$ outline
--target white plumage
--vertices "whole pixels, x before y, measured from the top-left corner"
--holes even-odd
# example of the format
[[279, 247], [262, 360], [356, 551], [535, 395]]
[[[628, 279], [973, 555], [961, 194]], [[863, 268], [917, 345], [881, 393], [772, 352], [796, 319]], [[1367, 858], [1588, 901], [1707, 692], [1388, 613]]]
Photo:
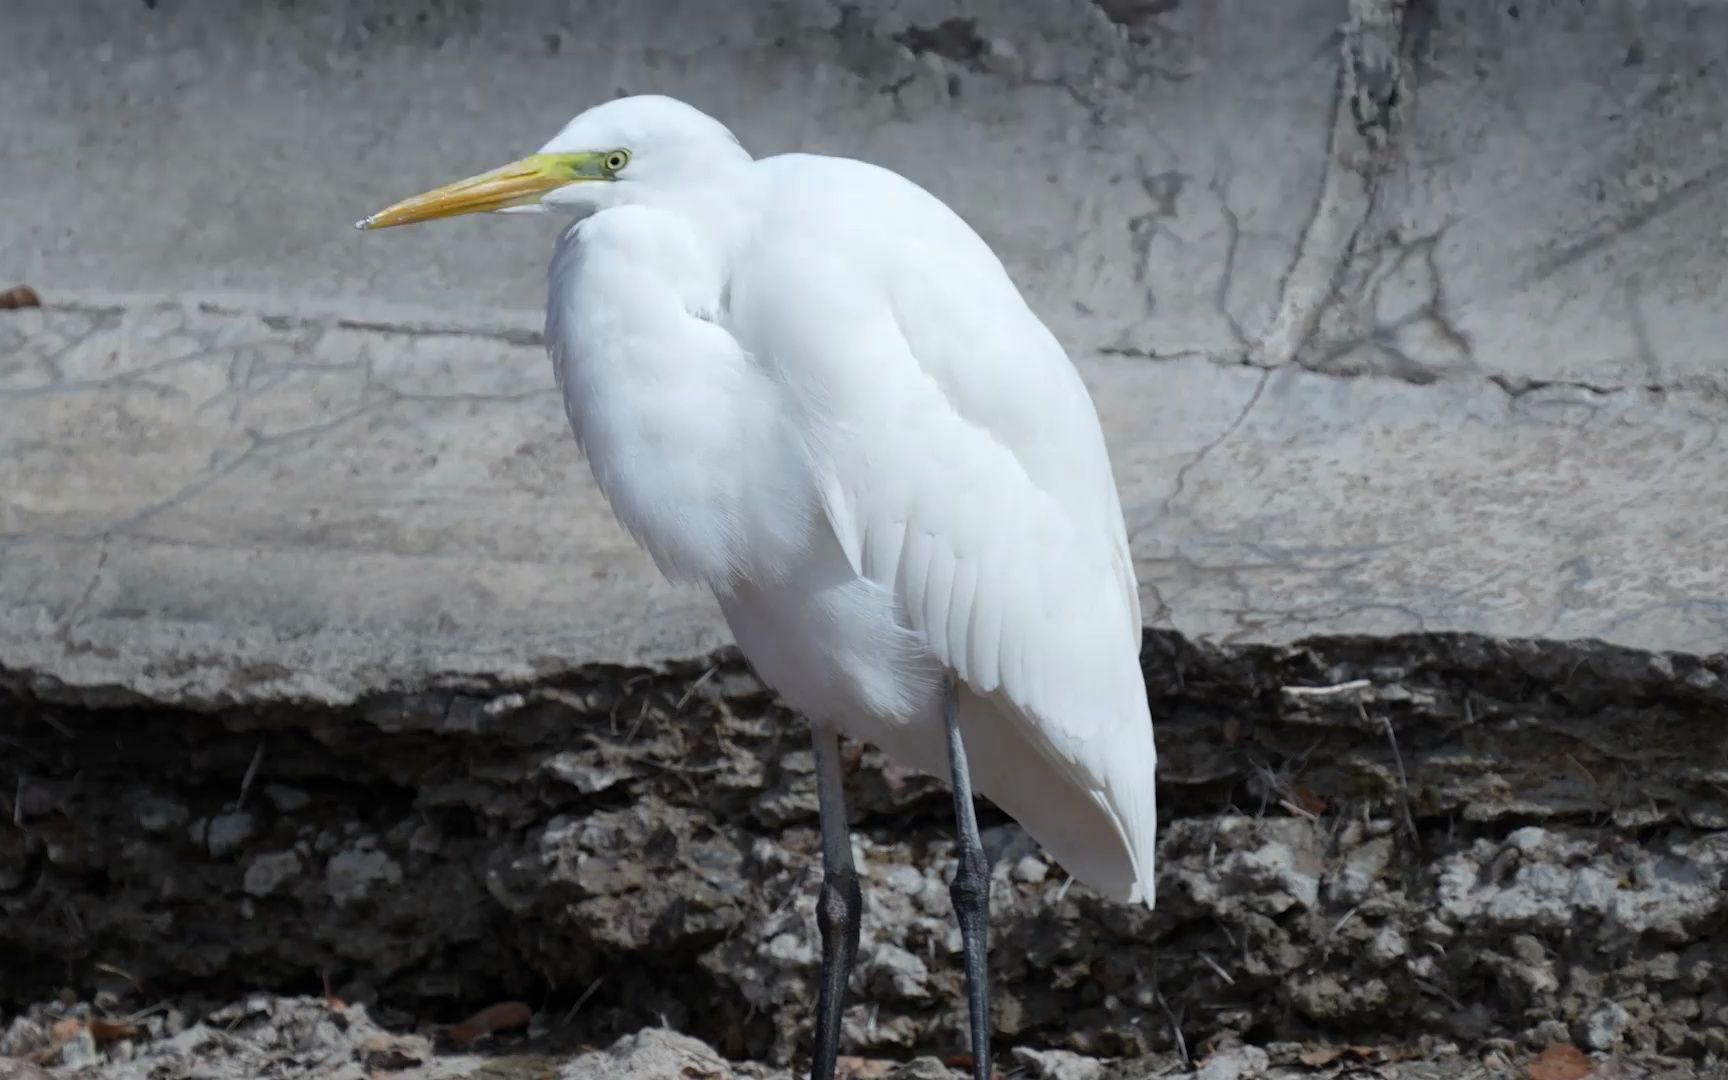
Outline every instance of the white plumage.
[[[1153, 900], [1153, 737], [1139, 661], [1141, 616], [1122, 517], [1095, 408], [1064, 350], [1028, 307], [988, 246], [943, 203], [895, 173], [857, 161], [797, 154], [750, 161], [732, 140], [717, 135], [689, 192], [670, 184], [650, 198], [603, 208], [564, 231], [551, 266], [547, 335], [571, 423], [614, 510], [667, 574], [713, 588], [744, 655], [791, 706], [922, 771], [945, 776], [939, 673], [952, 669], [962, 684], [961, 723], [977, 788], [1017, 820], [1071, 873], [1113, 899]], [[633, 161], [649, 162], [657, 121], [683, 126], [685, 106], [658, 99], [640, 120], [629, 98], [585, 113], [545, 150], [639, 146]]]
[[1142, 623], [1120, 506], [1094, 405], [1062, 347], [1029, 308], [989, 247], [940, 201], [896, 174], [858, 161], [794, 154], [753, 161], [721, 124], [670, 98], [622, 98], [583, 113], [532, 158], [404, 203], [362, 222], [370, 228], [472, 210], [567, 210], [580, 218], [561, 235], [551, 267], [546, 334], [569, 420], [614, 511], [668, 575], [712, 588], [749, 662], [796, 710], [938, 777], [950, 768], [943, 712], [951, 679], [973, 784], [1017, 820], [1073, 875], [1115, 900], [1154, 900], [1154, 739], [1138, 657]]

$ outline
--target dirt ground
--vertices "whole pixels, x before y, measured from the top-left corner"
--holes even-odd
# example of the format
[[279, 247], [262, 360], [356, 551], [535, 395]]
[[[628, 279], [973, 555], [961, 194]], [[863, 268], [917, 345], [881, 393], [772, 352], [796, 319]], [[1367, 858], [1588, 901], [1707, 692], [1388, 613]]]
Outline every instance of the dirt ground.
[[[411, 1032], [391, 1032], [374, 1023], [364, 1007], [329, 998], [287, 998], [258, 994], [193, 1019], [169, 1004], [129, 1016], [107, 1015], [85, 1003], [38, 1005], [13, 1018], [0, 1037], [0, 1080], [42, 1080], [51, 1076], [91, 1080], [242, 1080], [246, 1078], [364, 1080], [652, 1080], [779, 1080], [800, 1074], [760, 1064], [729, 1062], [704, 1043], [666, 1028], [648, 1028], [601, 1048], [583, 1045], [548, 1027], [559, 1019], [504, 1002], [460, 1024]], [[1533, 1053], [1502, 1045], [1468, 1049], [1433, 1039], [1409, 1047], [1279, 1043], [1257, 1048], [1226, 1039], [1216, 1045], [1110, 1062], [1058, 1049], [1012, 1048], [996, 1065], [1003, 1080], [1332, 1080], [1343, 1077], [1432, 1080], [1514, 1077], [1523, 1080], [1681, 1080], [1728, 1075], [1721, 1065], [1699, 1065], [1651, 1056], [1588, 1055], [1565, 1043]], [[842, 1076], [852, 1080], [946, 1080], [965, 1076], [964, 1062], [925, 1056], [897, 1060], [851, 1056], [843, 1059]]]

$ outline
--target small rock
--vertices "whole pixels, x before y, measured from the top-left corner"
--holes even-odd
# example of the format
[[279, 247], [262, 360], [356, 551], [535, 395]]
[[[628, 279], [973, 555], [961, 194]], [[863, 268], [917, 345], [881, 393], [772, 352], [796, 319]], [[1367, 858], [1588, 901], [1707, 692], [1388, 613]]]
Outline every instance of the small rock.
[[286, 814], [297, 812], [310, 804], [312, 797], [300, 789], [280, 784], [266, 784], [263, 789], [263, 794], [278, 812]]
[[0, 1057], [23, 1057], [49, 1044], [50, 1037], [48, 1029], [41, 1023], [26, 1016], [17, 1016], [0, 1036]]
[[692, 1080], [732, 1080], [736, 1075], [726, 1061], [707, 1045], [686, 1035], [662, 1028], [645, 1030], [622, 1038], [605, 1050], [586, 1053], [563, 1065], [556, 1074], [557, 1080], [636, 1080], [647, 1077], [674, 1077]]
[[764, 948], [766, 955], [780, 964], [787, 967], [803, 966], [814, 962], [816, 958], [814, 949], [804, 935], [790, 932], [782, 932], [771, 939]]
[[157, 796], [147, 796], [134, 805], [134, 816], [141, 829], [153, 835], [160, 835], [183, 825], [189, 820], [190, 812], [185, 805]]
[[1104, 1075], [1104, 1067], [1101, 1061], [1062, 1049], [1036, 1050], [1025, 1048], [1016, 1048], [1011, 1052], [1015, 1063], [1031, 1080], [1097, 1080]]
[[571, 751], [561, 751], [544, 760], [541, 767], [545, 773], [585, 794], [593, 794], [605, 791], [621, 782], [631, 779], [638, 775], [638, 770], [627, 764], [584, 760], [584, 756]]
[[924, 961], [903, 948], [890, 943], [882, 943], [877, 946], [869, 962], [866, 976], [873, 993], [892, 1000], [907, 1001], [921, 1001], [930, 998], [929, 973]]
[[443, 841], [442, 831], [434, 824], [427, 822], [418, 826], [410, 836], [408, 842], [409, 851], [420, 854], [435, 854], [441, 849]]
[[1591, 1049], [1601, 1051], [1612, 1050], [1619, 1044], [1631, 1022], [1631, 1017], [1628, 1011], [1616, 1002], [1606, 1000], [1586, 1017], [1582, 1024], [1582, 1040]]
[[1368, 945], [1368, 952], [1371, 958], [1381, 964], [1389, 964], [1405, 956], [1409, 950], [1408, 940], [1403, 932], [1398, 927], [1387, 925], [1379, 928]]
[[376, 850], [356, 848], [331, 856], [326, 868], [326, 891], [339, 906], [366, 898], [375, 882], [393, 885], [402, 880], [401, 867], [385, 853]]
[[243, 887], [248, 894], [255, 897], [263, 897], [273, 894], [284, 884], [301, 873], [303, 867], [300, 857], [292, 850], [259, 855], [248, 865], [243, 880]]
[[931, 1056], [923, 1056], [899, 1066], [885, 1074], [884, 1080], [955, 1080], [956, 1074], [939, 1059]]
[[1524, 1042], [1534, 1048], [1541, 1048], [1570, 1042], [1571, 1034], [1565, 1022], [1555, 1018], [1549, 1018], [1542, 1021], [1523, 1035]]
[[1215, 1053], [1201, 1064], [1195, 1075], [1195, 1080], [1248, 1080], [1265, 1072], [1270, 1061], [1265, 1050], [1254, 1046], [1233, 1046]]
[[76, 1033], [61, 1046], [60, 1064], [65, 1067], [79, 1069], [99, 1063], [102, 1057], [98, 1049], [93, 1035], [87, 1027], [81, 1025]]
[[208, 849], [213, 857], [222, 858], [234, 853], [251, 837], [254, 827], [254, 819], [250, 813], [241, 811], [219, 814], [210, 819], [206, 835]]
[[1015, 881], [1034, 884], [1040, 883], [1047, 878], [1049, 870], [1048, 865], [1041, 859], [1035, 855], [1028, 854], [1020, 859], [1013, 868], [1011, 875]]
[[527, 704], [526, 698], [520, 693], [510, 692], [491, 699], [482, 706], [482, 712], [489, 717], [503, 716], [521, 709]]
[[1350, 851], [1341, 870], [1328, 881], [1327, 888], [1332, 902], [1343, 905], [1354, 905], [1362, 902], [1370, 895], [1376, 882], [1389, 864], [1392, 853], [1392, 841], [1388, 838], [1378, 838], [1364, 843]]
[[915, 868], [902, 864], [898, 864], [889, 867], [882, 872], [883, 884], [894, 891], [909, 896], [915, 895], [923, 888], [924, 878]]
[[52, 1074], [30, 1062], [10, 1058], [0, 1057], [0, 1080], [54, 1080]]

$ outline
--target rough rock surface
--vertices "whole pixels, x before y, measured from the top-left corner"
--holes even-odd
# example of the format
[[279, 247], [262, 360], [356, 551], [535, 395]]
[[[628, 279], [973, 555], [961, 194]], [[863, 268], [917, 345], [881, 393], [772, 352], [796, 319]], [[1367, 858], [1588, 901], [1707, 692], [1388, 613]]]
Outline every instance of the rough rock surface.
[[[72, 986], [211, 994], [331, 986], [385, 1018], [446, 1017], [499, 996], [575, 1004], [595, 1036], [664, 1021], [736, 1057], [786, 1063], [799, 1050], [815, 973], [816, 815], [809, 749], [799, 727], [730, 654], [667, 671], [605, 669], [547, 684], [421, 686], [339, 709], [109, 710], [13, 694], [3, 730], [20, 774], [0, 834], [0, 991], [15, 1004]], [[1475, 1045], [1490, 1037], [1700, 1056], [1727, 1053], [1728, 746], [1719, 731], [1728, 696], [1728, 656], [1703, 659], [1610, 647], [1428, 635], [1220, 649], [1155, 632], [1144, 657], [1162, 751], [1160, 904], [1155, 914], [1104, 903], [1048, 865], [1014, 825], [992, 815], [995, 1029], [1006, 1043], [1127, 1057], [1231, 1034], [1249, 1040], [1435, 1035]], [[952, 868], [948, 799], [940, 785], [859, 750], [848, 778], [867, 906], [847, 1038], [862, 1053], [888, 1057], [963, 1045], [958, 940], [944, 883]]]
[[[102, 1020], [87, 1005], [36, 1007], [0, 1035], [0, 1080], [48, 1080], [53, 1076], [93, 1080], [162, 1080], [189, 1075], [211, 1080], [458, 1080], [790, 1080], [796, 1073], [757, 1064], [729, 1062], [702, 1042], [663, 1027], [646, 1028], [601, 1050], [578, 1045], [535, 1022], [524, 1035], [486, 1039], [484, 1046], [457, 1048], [439, 1033], [398, 1035], [377, 1027], [363, 1007], [317, 999], [253, 995], [189, 1025], [179, 1015], [145, 1017], [139, 1022], [109, 1021], [105, 1036], [123, 1027], [127, 1034], [98, 1043], [88, 1033]], [[1267, 1050], [1228, 1041], [1191, 1058], [1172, 1053], [1110, 1063], [1064, 1051], [1015, 1049], [1010, 1075], [1025, 1080], [1330, 1080], [1345, 1076], [1381, 1080], [1460, 1080], [1511, 1074], [1513, 1061], [1498, 1050], [1471, 1057], [1444, 1043], [1393, 1049], [1276, 1044]], [[1683, 1080], [1710, 1075], [1683, 1062], [1646, 1055], [1581, 1055], [1574, 1047], [1558, 1044], [1575, 1077], [1591, 1066], [1597, 1080]], [[958, 1080], [967, 1074], [954, 1063], [927, 1056], [901, 1061], [844, 1056], [839, 1063], [841, 1080]]]

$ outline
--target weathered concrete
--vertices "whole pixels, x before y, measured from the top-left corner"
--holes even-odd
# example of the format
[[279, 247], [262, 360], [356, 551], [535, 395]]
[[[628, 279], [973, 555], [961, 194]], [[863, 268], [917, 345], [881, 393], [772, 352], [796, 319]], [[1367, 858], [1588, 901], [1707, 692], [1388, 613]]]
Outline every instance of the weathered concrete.
[[1482, 4], [1392, 0], [1203, 3], [797, 2], [769, 4], [305, 1], [234, 6], [208, 0], [115, 5], [100, 0], [20, 0], [10, 7], [0, 53], [6, 101], [0, 243], [5, 269], [57, 295], [241, 292], [269, 311], [313, 297], [374, 312], [380, 302], [492, 312], [537, 306], [550, 231], [535, 221], [471, 221], [362, 237], [345, 228], [355, 217], [406, 193], [520, 155], [587, 104], [624, 90], [673, 92], [722, 116], [759, 155], [803, 148], [880, 160], [926, 184], [977, 224], [1072, 347], [1238, 355], [1413, 374], [1457, 369], [1600, 386], [1720, 384], [1728, 358], [1721, 295], [1728, 215], [1723, 110], [1728, 11], [1713, 3]]
[[[449, 333], [164, 306], [52, 309], [0, 318], [0, 403], [9, 420], [0, 434], [0, 666], [81, 687], [115, 687], [163, 701], [353, 700], [369, 690], [444, 674], [527, 678], [596, 663], [639, 663], [703, 655], [727, 639], [709, 600], [666, 585], [611, 519], [571, 444], [544, 355], [530, 330]], [[1513, 395], [1489, 381], [1344, 380], [1307, 371], [1104, 357], [1085, 361], [1113, 446], [1151, 623], [1230, 641], [1289, 641], [1307, 634], [1466, 630], [1497, 636], [1595, 637], [1646, 647], [1708, 653], [1728, 642], [1728, 585], [1712, 537], [1728, 536], [1728, 443], [1715, 440], [1723, 412], [1710, 395], [1554, 387]]]
[[[214, 21], [202, 4], [33, 3], [9, 15], [0, 61], [10, 111], [0, 194], [0, 253], [58, 307], [1, 320], [0, 665], [84, 687], [115, 687], [166, 700], [350, 699], [374, 686], [446, 672], [524, 676], [590, 661], [636, 662], [700, 655], [725, 638], [706, 602], [663, 586], [609, 520], [569, 447], [534, 332], [550, 228], [539, 222], [481, 220], [361, 237], [345, 227], [363, 209], [530, 148], [582, 104], [622, 89], [678, 92], [724, 116], [759, 153], [799, 147], [859, 154], [900, 168], [952, 201], [980, 226], [1083, 364], [1106, 415], [1152, 621], [1210, 639], [1284, 642], [1308, 633], [1437, 630], [1605, 639], [1647, 648], [1710, 652], [1728, 645], [1728, 581], [1710, 540], [1728, 534], [1725, 249], [1728, 195], [1719, 161], [1728, 75], [1710, 43], [1728, 38], [1728, 8], [1536, 5], [1510, 10], [1384, 2], [1232, 5], [975, 5], [958, 24], [918, 5], [569, 6], [547, 2], [504, 5], [256, 5]], [[57, 76], [66, 66], [112, 73], [105, 82]]]

